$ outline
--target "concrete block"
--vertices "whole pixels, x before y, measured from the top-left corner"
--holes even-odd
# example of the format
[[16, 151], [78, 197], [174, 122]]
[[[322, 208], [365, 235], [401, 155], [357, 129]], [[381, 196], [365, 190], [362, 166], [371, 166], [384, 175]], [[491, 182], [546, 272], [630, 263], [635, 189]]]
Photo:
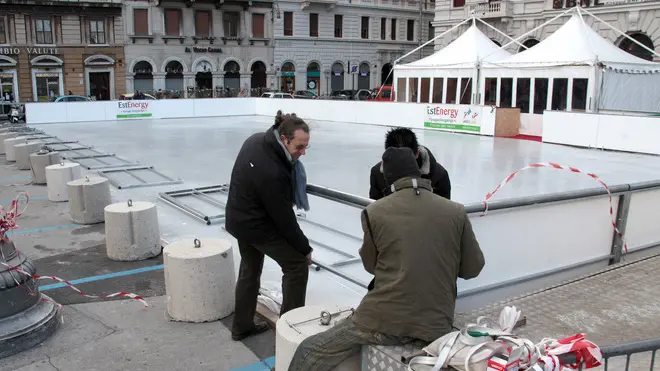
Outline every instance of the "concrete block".
[[61, 158], [59, 152], [48, 152], [42, 154], [38, 153], [34, 153], [30, 154], [29, 158], [33, 181], [34, 184], [47, 184], [46, 175], [46, 167], [52, 165], [61, 163]]
[[4, 140], [4, 145], [6, 156], [7, 162], [16, 162], [15, 155], [15, 145], [23, 143], [27, 143], [27, 137], [23, 136], [18, 136], [10, 138]]
[[126, 203], [117, 203], [106, 206], [104, 210], [106, 243], [107, 255], [111, 260], [122, 261], [135, 261], [148, 259], [159, 255], [161, 251], [160, 236], [156, 204], [149, 202], [134, 202], [130, 200]]
[[0, 134], [0, 154], [4, 154], [6, 153], [5, 150], [4, 140], [16, 137], [18, 136], [18, 133], [12, 132], [3, 132], [1, 133]]
[[235, 277], [234, 262], [231, 243], [225, 240], [209, 239], [202, 241], [196, 239], [179, 241], [167, 245], [163, 250], [167, 304], [167, 314], [171, 320], [189, 322], [205, 322], [218, 320], [228, 316], [234, 311], [235, 301]]
[[59, 163], [61, 164], [50, 165], [45, 168], [45, 172], [47, 184], [48, 200], [58, 202], [63, 201], [68, 201], [68, 196], [67, 183], [71, 181], [82, 177], [82, 171], [80, 165], [76, 163]]
[[86, 177], [67, 182], [70, 215], [73, 222], [81, 224], [92, 224], [99, 223], [104, 221], [104, 208], [112, 203], [108, 179], [101, 177]]
[[43, 141], [31, 141], [26, 143], [16, 144], [14, 147], [16, 163], [19, 170], [30, 170], [30, 154], [37, 152], [43, 145]]
[[[300, 343], [307, 338], [313, 335], [326, 331], [337, 323], [349, 317], [352, 311], [343, 311], [349, 308], [341, 308], [335, 305], [327, 306], [314, 305], [298, 308], [290, 311], [281, 316], [277, 323], [276, 330], [276, 356], [275, 354], [276, 363], [275, 370], [287, 370]], [[361, 371], [360, 354], [345, 360], [334, 369], [336, 371]], [[320, 319], [322, 311], [326, 311], [331, 314], [336, 314], [332, 316], [328, 325], [321, 324]]]

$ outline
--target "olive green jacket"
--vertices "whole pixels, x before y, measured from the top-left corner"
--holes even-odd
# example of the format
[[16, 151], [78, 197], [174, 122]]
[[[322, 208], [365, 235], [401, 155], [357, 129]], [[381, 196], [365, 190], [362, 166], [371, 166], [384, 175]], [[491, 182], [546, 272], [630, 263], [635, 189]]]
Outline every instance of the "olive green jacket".
[[412, 178], [404, 178], [394, 182], [395, 192], [369, 205], [366, 210], [373, 233], [373, 240], [363, 212], [362, 217], [364, 240], [360, 253], [365, 269], [375, 276], [374, 287], [366, 295], [356, 310], [353, 320], [359, 326], [367, 330], [394, 336], [409, 337], [431, 342], [451, 331], [457, 293], [456, 278], [470, 279], [479, 275], [485, 263], [484, 258], [463, 205], [448, 200], [433, 193], [429, 180], [417, 178], [419, 195], [414, 188]]

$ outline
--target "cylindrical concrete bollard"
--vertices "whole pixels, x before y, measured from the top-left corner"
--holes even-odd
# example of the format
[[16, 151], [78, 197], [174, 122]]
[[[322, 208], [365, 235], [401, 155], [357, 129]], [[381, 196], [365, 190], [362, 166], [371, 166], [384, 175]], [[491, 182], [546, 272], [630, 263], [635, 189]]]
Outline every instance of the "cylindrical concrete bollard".
[[[307, 338], [327, 330], [336, 324], [336, 323], [349, 317], [352, 311], [345, 308], [341, 308], [337, 306], [315, 306], [302, 307], [289, 311], [280, 317], [276, 325], [276, 353], [275, 357], [276, 363], [275, 370], [287, 370], [300, 343]], [[350, 357], [333, 369], [336, 371], [360, 371], [360, 354], [356, 356]], [[328, 313], [330, 316], [328, 325], [321, 324], [322, 311], [327, 313], [322, 317], [328, 319]]]
[[108, 179], [101, 177], [86, 177], [67, 182], [70, 214], [73, 222], [81, 224], [92, 224], [99, 223], [104, 221], [104, 208], [112, 203]]
[[16, 163], [19, 170], [30, 170], [30, 154], [36, 152], [43, 146], [43, 142], [39, 141], [31, 141], [26, 143], [17, 144], [14, 146]]
[[47, 182], [45, 169], [48, 166], [61, 163], [60, 153], [56, 152], [46, 152], [41, 154], [37, 152], [38, 153], [31, 153], [29, 157], [32, 174], [33, 182], [35, 184], [46, 184]]
[[4, 140], [4, 144], [7, 162], [16, 162], [15, 155], [15, 145], [23, 143], [27, 143], [27, 137], [23, 136], [16, 136], [18, 137], [9, 138]]
[[196, 239], [175, 242], [166, 246], [163, 251], [168, 318], [175, 321], [194, 322], [206, 322], [218, 320], [228, 316], [234, 311], [235, 285], [235, 276], [234, 263], [231, 243], [225, 240], [211, 239], [201, 241]]
[[68, 196], [67, 183], [71, 181], [82, 177], [82, 171], [80, 165], [76, 163], [59, 163], [61, 164], [50, 165], [45, 168], [45, 172], [47, 184], [48, 198], [51, 201], [68, 201]]
[[117, 203], [106, 206], [104, 210], [106, 247], [108, 257], [112, 260], [121, 261], [135, 261], [148, 259], [159, 255], [161, 251], [160, 237], [157, 210], [155, 204], [150, 202], [134, 202], [130, 200], [126, 203]]
[[14, 132], [2, 132], [4, 133], [0, 133], [0, 154], [4, 154], [6, 153], [5, 151], [4, 140], [6, 139], [13, 138], [18, 136], [18, 134]]

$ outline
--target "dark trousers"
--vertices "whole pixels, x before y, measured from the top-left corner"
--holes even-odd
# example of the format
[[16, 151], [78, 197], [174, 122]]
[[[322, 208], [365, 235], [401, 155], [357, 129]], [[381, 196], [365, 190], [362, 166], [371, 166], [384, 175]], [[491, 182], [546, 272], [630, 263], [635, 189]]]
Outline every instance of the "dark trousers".
[[331, 371], [345, 360], [359, 353], [363, 345], [403, 345], [416, 341], [407, 337], [397, 337], [361, 329], [353, 322], [351, 317], [338, 323], [333, 327], [325, 331], [309, 337], [300, 343], [289, 366], [288, 371]]
[[283, 299], [280, 316], [288, 311], [305, 305], [306, 293], [309, 271], [306, 257], [282, 240], [256, 245], [250, 245], [238, 242], [241, 260], [235, 295], [235, 311], [232, 328], [232, 333], [243, 333], [252, 329], [254, 325], [254, 319], [260, 286], [260, 282], [265, 255], [276, 261], [283, 271], [282, 287]]

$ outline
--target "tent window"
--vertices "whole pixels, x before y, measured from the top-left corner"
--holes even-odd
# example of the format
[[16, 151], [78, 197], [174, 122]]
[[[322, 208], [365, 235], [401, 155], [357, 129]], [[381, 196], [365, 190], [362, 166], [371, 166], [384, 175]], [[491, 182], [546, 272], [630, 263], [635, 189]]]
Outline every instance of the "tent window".
[[421, 93], [421, 98], [420, 102], [423, 103], [429, 103], [430, 91], [430, 78], [422, 78], [421, 81], [421, 90], [420, 95]]
[[396, 97], [398, 102], [405, 102], [406, 95], [406, 91], [407, 85], [406, 87], [407, 79], [405, 78], [398, 78], [397, 81], [397, 88]]
[[521, 113], [529, 113], [530, 107], [529, 103], [530, 97], [530, 78], [518, 78], [517, 81], [516, 107], [521, 109]]
[[549, 84], [547, 78], [535, 78], [534, 99], [534, 109], [533, 114], [542, 114], [545, 109], [546, 109], [547, 105], [548, 91]]
[[444, 79], [442, 78], [434, 78], [433, 81], [433, 90], [432, 103], [442, 103], [443, 89]]
[[555, 78], [553, 81], [553, 89], [552, 102], [551, 109], [564, 111], [566, 110], [568, 93], [567, 91], [568, 87], [568, 78]]
[[447, 80], [447, 84], [446, 103], [449, 104], [455, 104], [457, 100], [457, 95], [456, 90], [457, 92], [458, 79], [456, 78], [450, 78]]
[[418, 94], [418, 78], [410, 78], [409, 87], [410, 91], [409, 92], [409, 102], [417, 102]]
[[587, 96], [588, 79], [573, 79], [572, 104], [572, 110], [586, 110]]
[[471, 78], [462, 78], [461, 81], [461, 91], [460, 104], [470, 104], [471, 102], [472, 86], [472, 82]]
[[496, 103], [497, 87], [497, 78], [486, 78], [485, 81], [485, 101], [484, 99], [485, 105], [495, 105]]
[[500, 85], [500, 103], [499, 107], [504, 108], [511, 108], [512, 106], [513, 81], [513, 78], [501, 78]]

